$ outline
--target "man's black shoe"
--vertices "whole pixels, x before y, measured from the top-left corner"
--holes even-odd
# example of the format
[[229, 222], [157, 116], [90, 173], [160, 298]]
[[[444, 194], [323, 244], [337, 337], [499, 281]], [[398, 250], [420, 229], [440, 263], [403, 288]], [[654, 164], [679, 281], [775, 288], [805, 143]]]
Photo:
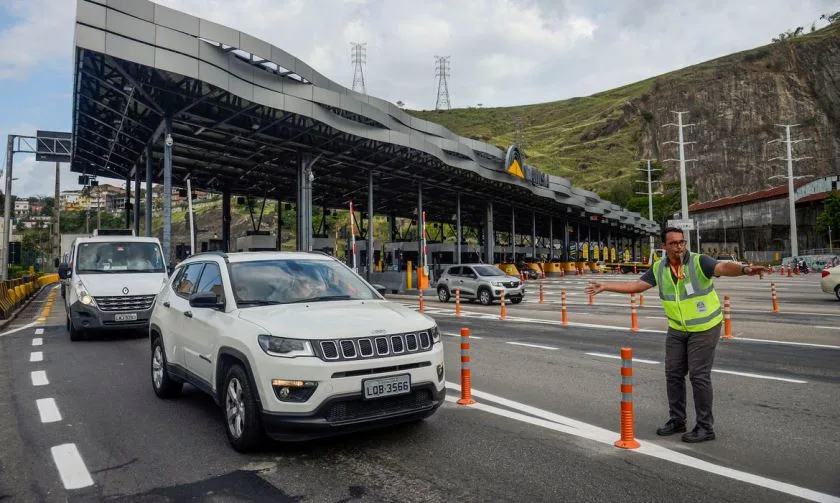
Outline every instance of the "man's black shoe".
[[685, 432], [686, 430], [685, 422], [674, 419], [670, 419], [663, 427], [657, 429], [656, 433], [660, 436], [667, 436], [672, 434]]
[[682, 441], [689, 443], [696, 443], [715, 439], [715, 435], [714, 431], [710, 431], [703, 428], [699, 426], [695, 426], [695, 428], [690, 432], [682, 435]]

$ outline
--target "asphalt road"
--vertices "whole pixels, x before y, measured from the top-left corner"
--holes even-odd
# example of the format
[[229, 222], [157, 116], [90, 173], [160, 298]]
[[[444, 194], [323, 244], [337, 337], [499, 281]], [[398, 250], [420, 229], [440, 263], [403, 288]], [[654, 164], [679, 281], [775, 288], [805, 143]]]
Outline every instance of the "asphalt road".
[[[466, 325], [471, 331], [474, 406], [459, 406], [459, 336], [445, 335], [450, 401], [425, 422], [301, 444], [268, 443], [258, 454], [240, 455], [228, 447], [219, 409], [210, 398], [187, 386], [178, 399], [163, 401], [154, 396], [149, 375], [149, 341], [144, 334], [115, 334], [101, 339], [71, 343], [64, 327], [64, 308], [56, 301], [42, 323], [36, 322], [50, 291], [45, 291], [0, 337], [0, 475], [0, 498], [15, 501], [304, 501], [309, 502], [410, 501], [840, 501], [840, 330], [836, 330], [840, 304], [819, 291], [813, 276], [777, 280], [781, 314], [770, 314], [766, 281], [721, 280], [719, 290], [732, 296], [736, 338], [720, 342], [713, 375], [717, 440], [700, 444], [683, 444], [678, 437], [660, 438], [653, 431], [667, 419], [663, 358], [664, 322], [653, 294], [640, 312], [641, 333], [630, 332], [626, 298], [598, 296], [593, 307], [579, 293], [588, 277], [545, 282], [546, 303], [530, 302], [507, 307], [508, 320], [498, 320], [499, 306], [464, 305], [462, 318], [455, 318], [453, 305], [427, 302], [427, 311], [449, 335]], [[633, 347], [635, 427], [639, 450], [620, 450], [611, 444], [619, 438], [619, 347]], [[561, 326], [553, 294], [564, 286], [581, 303], [569, 311], [575, 326]]]

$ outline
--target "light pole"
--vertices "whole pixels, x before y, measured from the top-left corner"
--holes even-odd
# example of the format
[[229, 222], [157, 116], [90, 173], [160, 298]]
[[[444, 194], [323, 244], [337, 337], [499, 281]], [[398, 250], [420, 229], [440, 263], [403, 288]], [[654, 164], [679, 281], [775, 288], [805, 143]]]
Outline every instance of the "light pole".
[[[790, 229], [791, 251], [791, 256], [794, 257], [798, 256], [798, 242], [796, 222], [795, 211], [794, 186], [793, 182], [794, 178], [804, 178], [802, 177], [793, 177], [793, 162], [810, 158], [806, 157], [792, 158], [792, 145], [810, 139], [791, 140], [790, 134], [792, 127], [798, 126], [798, 124], [776, 124], [776, 126], [785, 128], [786, 134], [786, 139], [777, 139], [767, 142], [768, 144], [778, 142], [786, 143], [786, 157], [777, 157], [770, 159], [770, 161], [779, 160], [785, 160], [787, 163], [787, 173], [789, 197]], [[770, 178], [782, 177], [778, 175]]]
[[792, 169], [790, 166], [788, 175], [775, 175], [768, 178], [769, 179], [787, 178], [788, 182], [790, 224], [791, 257], [796, 257], [799, 255], [795, 208], [795, 194], [793, 186], [794, 179], [802, 179], [811, 178], [813, 175], [792, 176]]

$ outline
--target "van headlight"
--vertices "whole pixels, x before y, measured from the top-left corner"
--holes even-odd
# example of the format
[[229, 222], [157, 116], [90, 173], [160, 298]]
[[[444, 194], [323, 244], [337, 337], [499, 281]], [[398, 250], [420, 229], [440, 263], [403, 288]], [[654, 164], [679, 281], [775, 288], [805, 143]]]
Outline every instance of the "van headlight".
[[80, 303], [84, 305], [95, 306], [96, 304], [93, 298], [89, 294], [86, 290], [83, 284], [78, 283], [75, 287], [77, 299], [78, 299]]
[[258, 343], [265, 353], [272, 356], [285, 357], [289, 358], [301, 356], [315, 356], [310, 342], [306, 340], [277, 337], [270, 335], [264, 334], [258, 336]]

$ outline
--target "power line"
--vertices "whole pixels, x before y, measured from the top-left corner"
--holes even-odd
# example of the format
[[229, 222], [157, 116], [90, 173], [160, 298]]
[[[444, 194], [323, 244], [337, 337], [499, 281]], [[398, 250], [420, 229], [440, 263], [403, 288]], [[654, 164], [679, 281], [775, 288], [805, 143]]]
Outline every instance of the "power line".
[[353, 77], [352, 90], [366, 94], [366, 89], [363, 70], [363, 66], [366, 62], [366, 43], [351, 42], [351, 61], [354, 66], [354, 73]]
[[450, 75], [450, 56], [435, 56], [435, 75], [437, 78], [437, 94], [435, 110], [439, 110], [444, 109], [448, 110], [451, 108], [448, 87], [448, 78]]

